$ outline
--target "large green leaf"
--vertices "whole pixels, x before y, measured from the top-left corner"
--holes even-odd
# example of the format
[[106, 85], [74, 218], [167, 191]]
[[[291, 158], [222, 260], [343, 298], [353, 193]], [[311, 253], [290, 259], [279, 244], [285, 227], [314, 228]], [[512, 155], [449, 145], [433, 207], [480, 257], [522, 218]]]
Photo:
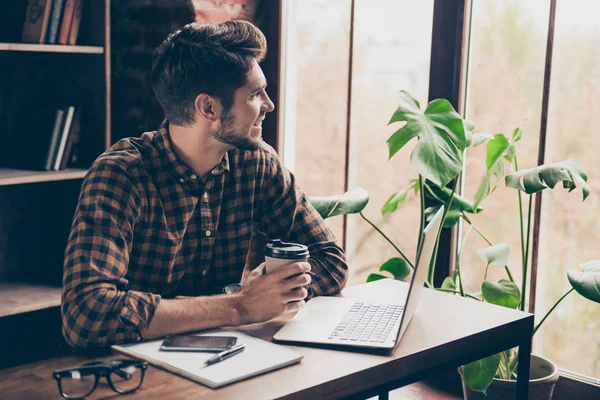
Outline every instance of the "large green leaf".
[[569, 193], [580, 186], [583, 194], [583, 200], [585, 200], [591, 191], [587, 183], [587, 174], [580, 164], [575, 160], [569, 160], [522, 170], [506, 176], [506, 186], [514, 188], [530, 194], [549, 188], [553, 189], [557, 183], [562, 182], [564, 188], [569, 189]]
[[388, 260], [380, 267], [380, 271], [386, 271], [391, 273], [396, 280], [403, 280], [411, 273], [412, 269], [405, 260], [397, 257]]
[[496, 245], [476, 250], [476, 255], [488, 264], [490, 264], [496, 267], [503, 267], [507, 265], [509, 256], [509, 247], [506, 243], [501, 243]]
[[383, 216], [384, 216], [393, 212], [406, 201], [409, 193], [412, 189], [415, 193], [418, 193], [419, 187], [419, 183], [418, 179], [414, 179], [409, 182], [409, 187], [391, 195], [388, 199], [384, 205], [381, 210]]
[[388, 124], [404, 121], [407, 123], [396, 131], [388, 140], [389, 155], [390, 159], [412, 139], [417, 137], [418, 141], [411, 155], [412, 166], [424, 177], [430, 180], [439, 186], [444, 187], [462, 171], [462, 153], [467, 144], [463, 120], [446, 99], [439, 99], [431, 101], [424, 112], [420, 110], [419, 103], [407, 92], [401, 90], [399, 105]]
[[[515, 151], [514, 147], [508, 139], [502, 134], [496, 134], [492, 140], [488, 141], [486, 148], [487, 155], [486, 158], [486, 174], [479, 187], [476, 193], [473, 205], [474, 207], [478, 207], [481, 202], [494, 190], [497, 183], [504, 175], [505, 170], [503, 158], [514, 156]], [[492, 188], [491, 180], [493, 176], [496, 176], [496, 182]]]
[[[451, 189], [447, 187], [441, 189], [435, 185], [429, 183], [425, 183], [428, 195], [436, 200], [440, 201], [440, 204], [446, 204], [450, 197], [452, 193]], [[458, 206], [457, 208], [465, 212], [472, 213], [478, 213], [484, 210], [481, 206], [474, 209], [473, 202], [467, 199], [462, 196], [455, 193], [452, 204], [456, 204]]]
[[595, 302], [600, 303], [600, 260], [595, 260], [580, 264], [582, 271], [570, 270], [567, 273], [569, 282], [572, 286], [579, 294], [588, 299]]
[[485, 393], [486, 393], [488, 387], [492, 381], [500, 364], [500, 354], [494, 354], [483, 359], [473, 362], [462, 367], [462, 373], [465, 381], [471, 389]]
[[502, 279], [498, 282], [494, 282], [487, 280], [484, 281], [482, 285], [482, 293], [483, 297], [487, 302], [513, 309], [516, 309], [520, 303], [520, 289], [511, 281]]
[[369, 195], [363, 188], [356, 188], [347, 192], [342, 195], [338, 195], [325, 197], [309, 197], [309, 201], [320, 215], [324, 219], [339, 215], [358, 213], [364, 209], [369, 200]]

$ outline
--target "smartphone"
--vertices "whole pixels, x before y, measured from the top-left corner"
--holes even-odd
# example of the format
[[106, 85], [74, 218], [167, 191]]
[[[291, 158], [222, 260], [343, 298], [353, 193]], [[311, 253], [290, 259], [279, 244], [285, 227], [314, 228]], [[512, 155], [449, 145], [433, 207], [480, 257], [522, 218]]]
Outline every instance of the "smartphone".
[[168, 335], [163, 342], [160, 349], [164, 351], [195, 351], [216, 352], [226, 350], [234, 346], [237, 341], [237, 337], [225, 336], [210, 336], [192, 335]]

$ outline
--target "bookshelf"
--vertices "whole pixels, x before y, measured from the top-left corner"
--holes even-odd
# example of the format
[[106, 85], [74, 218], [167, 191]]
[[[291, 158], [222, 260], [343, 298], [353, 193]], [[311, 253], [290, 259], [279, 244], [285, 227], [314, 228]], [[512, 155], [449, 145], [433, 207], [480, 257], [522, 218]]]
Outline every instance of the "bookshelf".
[[[76, 45], [20, 43], [29, 0], [16, 0], [4, 4], [0, 22], [0, 139], [0, 163], [10, 158], [27, 160], [27, 156], [48, 147], [48, 143], [41, 140], [34, 123], [39, 116], [38, 100], [58, 106], [75, 105], [81, 110], [77, 162], [71, 161], [67, 168], [54, 171], [45, 171], [23, 166], [0, 165], [0, 326], [8, 325], [24, 334], [30, 329], [42, 329], [49, 323], [56, 327], [61, 293], [61, 285], [64, 251], [82, 180], [93, 160], [111, 144], [111, 125], [110, 0], [84, 0], [80, 27]], [[47, 339], [48, 346], [40, 347], [47, 355], [39, 353], [39, 358], [56, 354], [56, 345], [60, 340], [60, 328]], [[23, 146], [7, 148], [13, 137], [25, 138]], [[0, 344], [0, 353], [8, 355], [15, 343]], [[47, 321], [48, 315], [52, 315], [53, 321]]]
[[73, 46], [57, 45], [41, 44], [19, 43], [0, 43], [0, 51], [14, 51], [37, 52], [71, 53], [90, 54], [104, 54], [104, 47], [100, 46], [79, 46], [75, 45]]

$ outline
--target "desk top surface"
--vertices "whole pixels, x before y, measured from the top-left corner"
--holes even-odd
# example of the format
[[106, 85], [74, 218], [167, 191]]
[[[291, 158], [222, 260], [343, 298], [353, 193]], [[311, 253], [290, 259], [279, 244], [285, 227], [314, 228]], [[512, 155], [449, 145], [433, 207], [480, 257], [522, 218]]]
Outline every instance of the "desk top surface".
[[[304, 355], [303, 360], [298, 364], [214, 390], [197, 383], [153, 367], [149, 368], [142, 387], [132, 396], [146, 399], [229, 398], [321, 398], [337, 398], [363, 391], [394, 380], [406, 378], [452, 361], [462, 356], [474, 354], [485, 346], [504, 345], [507, 340], [516, 342], [532, 323], [533, 315], [428, 289], [424, 290], [418, 307], [401, 341], [394, 351], [386, 355], [302, 346], [288, 346]], [[51, 375], [52, 371], [75, 366], [94, 358], [107, 358], [79, 355], [52, 359], [0, 371], [0, 392], [11, 398], [38, 398], [58, 395], [56, 384]], [[389, 279], [344, 289], [341, 296], [381, 301], [397, 299], [405, 296], [409, 284]], [[290, 316], [277, 318], [268, 322], [235, 328], [269, 341]], [[99, 387], [92, 397], [110, 396], [115, 393]], [[123, 357], [118, 353], [113, 357]]]

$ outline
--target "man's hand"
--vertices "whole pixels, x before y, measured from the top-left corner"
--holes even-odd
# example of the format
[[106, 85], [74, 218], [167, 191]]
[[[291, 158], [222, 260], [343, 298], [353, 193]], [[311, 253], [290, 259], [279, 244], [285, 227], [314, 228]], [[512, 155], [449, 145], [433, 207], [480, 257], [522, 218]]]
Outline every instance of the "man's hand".
[[307, 273], [312, 268], [308, 262], [298, 262], [285, 265], [268, 274], [264, 274], [264, 262], [251, 272], [244, 281], [241, 291], [235, 295], [238, 299], [238, 308], [240, 319], [240, 324], [245, 324], [265, 321], [285, 313], [295, 312], [303, 306], [308, 293], [307, 289], [303, 287], [311, 282], [311, 277]]

